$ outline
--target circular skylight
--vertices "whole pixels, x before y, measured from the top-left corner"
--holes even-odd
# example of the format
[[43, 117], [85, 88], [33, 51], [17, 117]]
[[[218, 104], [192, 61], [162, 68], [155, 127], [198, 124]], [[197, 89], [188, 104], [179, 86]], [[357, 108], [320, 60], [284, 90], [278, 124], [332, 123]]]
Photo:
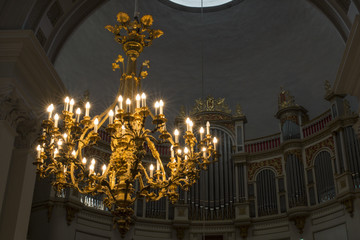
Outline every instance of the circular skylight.
[[183, 6], [190, 7], [194, 7], [199, 8], [203, 6], [204, 8], [208, 7], [212, 7], [219, 6], [230, 2], [233, 0], [170, 0], [170, 1]]

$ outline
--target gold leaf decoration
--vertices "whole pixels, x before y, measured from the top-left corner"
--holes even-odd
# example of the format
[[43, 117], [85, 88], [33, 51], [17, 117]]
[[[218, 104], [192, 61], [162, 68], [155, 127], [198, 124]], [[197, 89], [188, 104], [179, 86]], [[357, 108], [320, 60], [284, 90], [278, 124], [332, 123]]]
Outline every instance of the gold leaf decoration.
[[116, 58], [116, 63], [120, 62], [124, 62], [124, 58], [120, 55], [119, 54], [117, 60]]
[[129, 15], [128, 14], [123, 12], [119, 12], [117, 15], [117, 21], [121, 23], [127, 23], [130, 19]]
[[106, 29], [111, 32], [114, 33], [115, 28], [113, 26], [109, 25], [108, 25], [104, 27], [106, 28], [104, 29]]
[[142, 65], [145, 67], [150, 68], [149, 64], [149, 60], [145, 60]]
[[119, 64], [115, 63], [112, 63], [112, 68], [114, 72], [115, 70], [120, 68]]
[[151, 15], [144, 15], [141, 19], [142, 24], [146, 27], [150, 27], [153, 23], [153, 19]]
[[148, 73], [147, 71], [142, 71], [141, 74], [141, 76], [143, 79], [147, 77]]
[[154, 40], [156, 38], [158, 38], [163, 35], [163, 31], [161, 30], [154, 30], [153, 32], [153, 36]]

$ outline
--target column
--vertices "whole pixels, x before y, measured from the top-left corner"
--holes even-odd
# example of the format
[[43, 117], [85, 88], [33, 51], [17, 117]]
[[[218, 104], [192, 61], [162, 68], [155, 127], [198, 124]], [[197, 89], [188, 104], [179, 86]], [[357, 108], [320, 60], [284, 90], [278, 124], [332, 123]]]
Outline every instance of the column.
[[12, 152], [11, 161], [5, 194], [6, 197], [3, 203], [3, 209], [0, 220], [0, 239], [22, 240], [26, 239], [31, 210], [32, 199], [36, 176], [35, 171], [35, 166], [32, 164], [35, 159], [35, 152], [30, 144], [34, 141], [34, 138], [31, 130], [32, 128], [27, 121], [23, 121], [26, 122], [17, 127], [23, 130], [19, 134], [15, 141], [15, 147]]
[[236, 196], [236, 201], [238, 204], [239, 200], [239, 184], [238, 169], [238, 165], [236, 164], [234, 164], [235, 168], [235, 180]]
[[0, 147], [1, 157], [0, 178], [0, 215], [1, 217], [3, 203], [7, 180], [11, 159], [12, 151], [16, 132], [7, 120], [0, 120]]
[[348, 160], [346, 156], [346, 152], [345, 152], [346, 150], [344, 142], [344, 138], [343, 129], [340, 129], [339, 133], [340, 135], [341, 146], [342, 150], [342, 154], [344, 165], [344, 170], [345, 172], [349, 170], [348, 165]]

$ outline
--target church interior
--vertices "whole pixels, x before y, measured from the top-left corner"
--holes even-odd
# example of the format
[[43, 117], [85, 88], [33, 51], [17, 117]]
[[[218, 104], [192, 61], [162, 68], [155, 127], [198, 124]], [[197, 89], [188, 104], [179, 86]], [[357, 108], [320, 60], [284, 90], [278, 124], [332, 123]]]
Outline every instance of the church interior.
[[169, 240], [355, 240], [360, 238], [360, 124], [359, 113], [360, 85], [358, 79], [360, 75], [360, 0], [45, 0], [5, 0], [0, 3], [0, 147], [0, 240], [58, 240], [63, 239], [86, 240]]

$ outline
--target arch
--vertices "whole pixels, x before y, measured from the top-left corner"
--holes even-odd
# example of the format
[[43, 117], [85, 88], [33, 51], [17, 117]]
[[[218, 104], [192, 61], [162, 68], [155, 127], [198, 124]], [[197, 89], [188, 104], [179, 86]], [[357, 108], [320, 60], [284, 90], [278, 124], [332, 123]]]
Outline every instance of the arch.
[[306, 190], [305, 186], [305, 182], [304, 167], [302, 161], [294, 154], [290, 154], [286, 156], [286, 163], [285, 167], [286, 175], [287, 190], [289, 203], [289, 208], [300, 206], [306, 206], [307, 202]]
[[256, 194], [258, 214], [259, 217], [264, 216], [270, 215], [279, 213], [278, 212], [277, 193], [276, 186], [275, 171], [269, 170], [271, 169], [263, 169], [257, 174], [256, 179]]
[[319, 153], [324, 152], [324, 151], [329, 153], [331, 158], [334, 158], [335, 156], [335, 154], [331, 148], [325, 146], [319, 149], [313, 154], [313, 158], [311, 160], [309, 167], [314, 167], [314, 164], [315, 160]]
[[327, 201], [333, 199], [335, 196], [335, 190], [334, 175], [331, 156], [329, 152], [324, 150], [325, 151], [320, 151], [316, 156], [314, 162], [315, 180], [317, 191], [318, 201], [319, 203]]

